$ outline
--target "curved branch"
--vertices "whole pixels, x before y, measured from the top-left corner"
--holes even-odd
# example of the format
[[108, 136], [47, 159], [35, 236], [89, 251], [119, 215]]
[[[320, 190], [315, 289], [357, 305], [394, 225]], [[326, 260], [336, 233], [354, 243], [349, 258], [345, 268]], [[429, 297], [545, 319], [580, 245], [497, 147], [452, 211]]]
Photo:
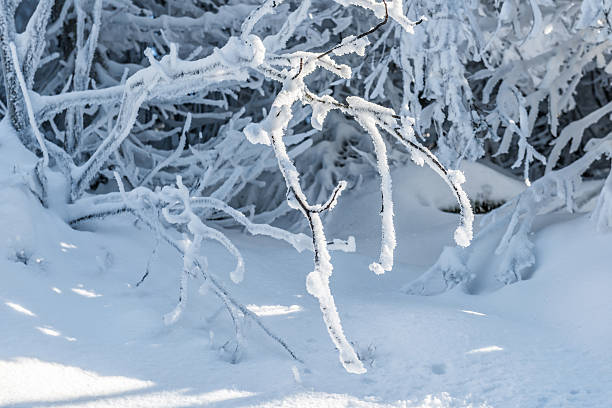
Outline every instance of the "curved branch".
[[[252, 312], [244, 305], [236, 300], [216, 277], [205, 270], [197, 259], [193, 261], [204, 279], [210, 282], [214, 294], [222, 300], [226, 305], [231, 304], [245, 316], [253, 321], [270, 337], [275, 341], [295, 360], [303, 364], [303, 362], [285, 341], [265, 326], [259, 317]], [[113, 216], [128, 214], [132, 215], [154, 232], [158, 232], [160, 237], [183, 257], [185, 253], [181, 245], [166, 231], [162, 229], [158, 229], [151, 221], [144, 217], [134, 208], [123, 203], [116, 202], [112, 204], [112, 209], [108, 204], [99, 211], [95, 211], [88, 214], [83, 214], [67, 223], [73, 227], [81, 223], [97, 219]]]

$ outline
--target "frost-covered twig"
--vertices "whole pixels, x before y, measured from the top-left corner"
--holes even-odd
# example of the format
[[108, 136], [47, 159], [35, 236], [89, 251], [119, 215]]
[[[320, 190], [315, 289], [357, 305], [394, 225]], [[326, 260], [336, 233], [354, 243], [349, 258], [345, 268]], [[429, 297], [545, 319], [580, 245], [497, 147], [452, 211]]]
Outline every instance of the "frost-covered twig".
[[224, 212], [229, 215], [237, 222], [245, 226], [248, 232], [254, 235], [263, 235], [285, 241], [289, 243], [299, 252], [307, 249], [313, 251], [311, 239], [302, 233], [294, 233], [266, 224], [257, 224], [250, 221], [245, 215], [224, 203], [223, 201], [209, 197], [192, 197], [190, 205], [194, 208], [213, 208]]
[[[111, 200], [100, 200], [95, 198], [89, 199], [84, 199], [77, 203], [73, 204], [71, 214], [80, 214], [67, 223], [74, 226], [88, 221], [125, 214], [131, 214], [135, 217], [174, 249], [184, 258], [186, 249], [164, 229], [159, 227], [158, 223], [143, 215], [139, 208], [146, 203], [150, 205], [158, 205], [159, 196], [147, 189], [139, 188], [126, 193], [128, 203], [126, 204], [120, 194], [113, 196]], [[303, 362], [281, 337], [272, 332], [260, 319], [243, 304], [236, 300], [219, 280], [202, 265], [198, 259], [194, 257], [193, 262], [203, 279], [209, 282], [214, 293], [226, 306], [230, 305], [237, 310], [244, 316], [255, 322], [265, 333], [280, 345], [296, 361]], [[227, 310], [234, 319], [232, 308]]]
[[[396, 244], [395, 230], [393, 220], [393, 214], [392, 184], [388, 162], [386, 144], [376, 126], [376, 120], [374, 115], [368, 113], [355, 116], [355, 120], [370, 134], [374, 145], [377, 161], [377, 166], [381, 180], [382, 209], [381, 210], [382, 232], [381, 246], [379, 262], [370, 264], [370, 270], [377, 274], [381, 274], [392, 269]], [[354, 105], [358, 105], [362, 102], [354, 97], [349, 97], [349, 106]]]
[[43, 156], [43, 166], [47, 168], [49, 160], [49, 156], [44, 138], [44, 137], [40, 132], [34, 116], [32, 105], [29, 96], [26, 83], [22, 74], [15, 45], [12, 41], [9, 45], [15, 72], [23, 97], [27, 115], [30, 127], [35, 136]]
[[190, 113], [188, 113], [180, 138], [180, 140], [177, 149], [166, 158], [157, 165], [140, 183], [140, 185], [146, 185], [160, 170], [169, 165], [180, 156], [183, 151], [185, 147], [186, 138], [186, 134], [190, 127], [191, 123], [192, 117]]
[[43, 136], [40, 132], [34, 117], [34, 113], [32, 107], [27, 88], [19, 62], [15, 45], [12, 41], [9, 46], [14, 67], [18, 82], [22, 93], [30, 128], [34, 134], [42, 152], [42, 158], [35, 167], [33, 173], [35, 181], [40, 189], [39, 198], [43, 205], [47, 206], [48, 196], [47, 198], [48, 190], [46, 173], [49, 163], [49, 156], [45, 141]]
[[[446, 182], [454, 194], [460, 207], [461, 223], [455, 232], [455, 240], [459, 246], [468, 246], [472, 237], [472, 226], [474, 218], [468, 198], [461, 185], [465, 180], [462, 173], [457, 170], [447, 170], [427, 148], [414, 139], [411, 128], [397, 127], [396, 119], [400, 117], [391, 110], [376, 105], [355, 97], [349, 97], [349, 104], [343, 104], [328, 97], [323, 98], [307, 92], [304, 99], [308, 102], [315, 102], [322, 105], [321, 111], [325, 113], [330, 110], [337, 109], [354, 117], [369, 115], [370, 120], [393, 136], [401, 143], [410, 150], [416, 163], [421, 165], [426, 163], [432, 169]], [[322, 120], [317, 117], [317, 121]]]
[[[220, 231], [205, 225], [199, 217], [192, 210], [189, 192], [182, 182], [181, 176], [177, 176], [177, 188], [166, 186], [162, 191], [165, 200], [170, 202], [177, 200], [183, 205], [179, 213], [171, 212], [171, 206], [164, 207], [162, 212], [166, 221], [172, 224], [185, 224], [192, 235], [191, 241], [186, 251], [189, 256], [187, 256], [185, 262], [189, 264], [193, 263], [193, 258], [198, 253], [199, 243], [204, 239], [212, 240], [219, 242], [232, 255], [236, 258], [236, 267], [230, 274], [231, 278], [234, 283], [238, 283], [243, 280], [244, 272], [244, 261], [242, 255], [230, 240]], [[194, 248], [190, 248], [193, 244]]]
[[47, 26], [55, 0], [40, 0], [28, 22], [25, 32], [20, 35], [20, 42], [25, 44], [25, 49], [21, 52], [24, 57], [22, 63], [23, 76], [28, 89], [32, 88], [35, 74], [38, 69], [45, 45], [46, 30]]
[[[102, 0], [95, 0], [92, 12], [93, 20], [89, 35], [87, 39], [84, 38], [85, 12], [83, 8], [82, 0], [74, 0], [77, 17], [77, 42], [76, 40], [77, 49], [74, 66], [73, 85], [73, 91], [87, 90], [88, 86], [90, 73], [97, 44], [101, 24], [102, 4]], [[72, 152], [76, 149], [83, 131], [83, 107], [70, 108], [66, 113], [66, 130], [64, 140], [67, 151]]]
[[14, 17], [16, 6], [12, 0], [0, 0], [0, 55], [2, 63], [2, 71], [6, 96], [6, 103], [9, 117], [12, 125], [23, 144], [27, 147], [31, 148], [33, 144], [26, 133], [28, 129], [29, 124], [25, 107], [24, 97], [18, 80], [10, 44], [16, 42], [16, 33]]
[[[305, 87], [302, 76], [295, 77], [291, 76], [285, 81], [282, 89], [275, 100], [268, 115], [263, 123], [249, 125], [245, 130], [246, 137], [253, 143], [272, 144], [278, 163], [279, 168], [287, 186], [287, 201], [292, 208], [300, 210], [308, 221], [311, 230], [314, 250], [314, 271], [307, 276], [307, 291], [318, 299], [322, 313], [327, 329], [332, 340], [339, 351], [339, 357], [342, 364], [349, 373], [364, 373], [365, 369], [345, 336], [329, 285], [329, 281], [333, 268], [327, 246], [327, 241], [320, 216], [321, 209], [335, 206], [339, 193], [344, 188], [342, 184], [337, 188], [325, 205], [313, 206], [309, 204], [299, 182], [299, 174], [287, 152], [283, 139], [284, 133], [292, 116], [291, 109], [293, 104], [303, 93]], [[316, 57], [308, 60], [302, 67], [305, 76], [314, 70], [316, 62]]]
[[[329, 285], [329, 281], [333, 268], [327, 246], [327, 242], [318, 209], [313, 210], [308, 203], [299, 183], [298, 173], [286, 152], [286, 148], [282, 142], [282, 133], [273, 130], [270, 135], [275, 152], [279, 161], [279, 165], [287, 183], [289, 204], [293, 207], [300, 210], [308, 220], [311, 229], [314, 251], [315, 270], [307, 275], [306, 285], [308, 292], [319, 300], [320, 307], [330, 336], [339, 351], [340, 361], [348, 372], [359, 374], [366, 371], [344, 334], [332, 294]], [[328, 207], [332, 209], [337, 197], [335, 193]]]

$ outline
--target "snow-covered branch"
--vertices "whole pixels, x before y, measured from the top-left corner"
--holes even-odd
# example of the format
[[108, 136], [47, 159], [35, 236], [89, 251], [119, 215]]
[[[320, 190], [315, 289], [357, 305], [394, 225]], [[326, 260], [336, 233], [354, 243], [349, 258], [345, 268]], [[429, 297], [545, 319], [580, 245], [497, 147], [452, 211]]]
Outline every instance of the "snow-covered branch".
[[[236, 331], [232, 360], [239, 359], [243, 321], [249, 310], [232, 300], [219, 279], [206, 270], [204, 239], [221, 243], [236, 263], [228, 279], [240, 281], [244, 264], [240, 251], [221, 229], [238, 223], [249, 232], [286, 241], [297, 250], [313, 250], [315, 267], [306, 280], [308, 291], [318, 299], [327, 330], [346, 370], [357, 373], [365, 370], [343, 329], [330, 286], [333, 268], [330, 250], [355, 250], [354, 240], [327, 239], [323, 223], [347, 189], [357, 189], [364, 178], [380, 178], [381, 210], [381, 248], [369, 268], [378, 275], [393, 270], [396, 245], [392, 173], [393, 165], [412, 159], [418, 165], [426, 165], [445, 181], [458, 203], [459, 223], [453, 235], [458, 246], [467, 247], [472, 241], [474, 217], [460, 168], [462, 161], [480, 159], [501, 166], [533, 186], [495, 212], [495, 219], [474, 238], [477, 245], [493, 236], [498, 244], [496, 275], [499, 284], [523, 279], [534, 258], [528, 235], [537, 215], [549, 212], [546, 202], [572, 209], [588, 195], [576, 191], [583, 178], [592, 178], [599, 187], [609, 176], [609, 163], [595, 158], [607, 155], [606, 142], [586, 152], [591, 142], [612, 131], [609, 85], [612, 68], [608, 12], [592, 1], [560, 0], [556, 8], [538, 0], [528, 2], [361, 0], [248, 0], [231, 2], [167, 0], [41, 0], [26, 10], [13, 0], [0, 0], [1, 113], [12, 124], [24, 146], [39, 157], [28, 178], [29, 187], [52, 211], [72, 212], [71, 225], [128, 212], [179, 250], [184, 261], [179, 289], [181, 298], [170, 320], [176, 320], [186, 305], [187, 285], [195, 274], [218, 282], [216, 293], [229, 312]], [[427, 275], [405, 290], [423, 295], [467, 283], [475, 275], [467, 267], [477, 249], [447, 248]], [[605, 183], [593, 216], [602, 226], [609, 222], [609, 182]], [[443, 285], [431, 290], [429, 276], [442, 277]], [[181, 245], [174, 236], [178, 231], [187, 237]], [[307, 225], [311, 236], [294, 232]]]

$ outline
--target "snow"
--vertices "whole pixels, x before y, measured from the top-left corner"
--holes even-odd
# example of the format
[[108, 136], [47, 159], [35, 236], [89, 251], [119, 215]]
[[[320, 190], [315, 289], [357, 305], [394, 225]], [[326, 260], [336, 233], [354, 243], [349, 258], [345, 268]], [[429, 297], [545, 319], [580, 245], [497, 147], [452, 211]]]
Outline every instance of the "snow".
[[[379, 255], [380, 191], [376, 180], [364, 183], [357, 191], [344, 192], [326, 228], [328, 238], [354, 236], [357, 253], [334, 252], [334, 275], [328, 278], [347, 337], [367, 372], [361, 375], [346, 374], [321, 322], [318, 300], [308, 295], [303, 280], [312, 271], [310, 251], [297, 252], [291, 244], [264, 236], [250, 236], [234, 229], [222, 231], [240, 250], [249, 272], [240, 285], [233, 284], [227, 274], [236, 264], [219, 242], [206, 242], [200, 250], [209, 260], [208, 268], [224, 279], [234, 295], [286, 341], [305, 362], [299, 364], [259, 331], [245, 324], [246, 348], [242, 360], [235, 365], [224, 360], [220, 350], [233, 335], [232, 323], [214, 295], [197, 293], [201, 282], [188, 285], [189, 301], [180, 320], [171, 326], [164, 325], [163, 315], [176, 306], [178, 275], [184, 266], [176, 252], [128, 216], [87, 223], [74, 230], [50, 210], [44, 209], [23, 183], [20, 171], [36, 163], [2, 123], [0, 127], [0, 255], [0, 407], [184, 407], [195, 406], [255, 407], [605, 407], [612, 401], [612, 354], [609, 349], [612, 327], [610, 232], [597, 232], [593, 221], [581, 214], [555, 214], [534, 226], [533, 242], [538, 261], [529, 279], [477, 295], [465, 294], [460, 286], [439, 296], [408, 296], [398, 289], [420, 276], [437, 259], [444, 245], [451, 245], [458, 216], [439, 211], [438, 205], [455, 203], [453, 195], [435, 173], [412, 164], [393, 170], [397, 246], [394, 273], [380, 276], [371, 273], [367, 266]], [[467, 194], [503, 199], [526, 187], [481, 165], [472, 164], [463, 169]], [[156, 244], [157, 253], [147, 278], [136, 288]]]
[[77, 294], [88, 298], [94, 298], [102, 296], [103, 295], [98, 294], [93, 291], [88, 290], [80, 288], [71, 288], [72, 291]]
[[5, 305], [18, 312], [30, 316], [35, 317], [36, 315], [32, 312], [26, 308], [18, 304], [17, 304], [10, 302], [5, 302]]
[[259, 316], [268, 316], [283, 315], [290, 314], [302, 311], [304, 309], [298, 305], [282, 306], [284, 305], [247, 305], [247, 308], [254, 313]]
[[476, 349], [468, 351], [466, 354], [486, 353], [488, 353], [497, 351], [501, 351], [505, 350], [501, 347], [493, 345], [494, 346], [489, 346]]

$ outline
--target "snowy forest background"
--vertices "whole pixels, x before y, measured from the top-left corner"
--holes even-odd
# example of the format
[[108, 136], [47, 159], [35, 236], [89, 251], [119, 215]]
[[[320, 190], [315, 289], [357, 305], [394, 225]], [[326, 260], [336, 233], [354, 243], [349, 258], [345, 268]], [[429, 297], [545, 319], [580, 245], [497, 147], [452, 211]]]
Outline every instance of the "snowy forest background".
[[[610, 403], [612, 353], [602, 345], [611, 333], [609, 229], [612, 225], [612, 92], [612, 3], [605, 0], [392, 0], [0, 0], [0, 146], [1, 300], [0, 329], [7, 334], [0, 346], [0, 406], [120, 406], [185, 406], [251, 404], [271, 406], [604, 406]], [[489, 316], [473, 308], [489, 309], [498, 320], [455, 322], [456, 310], [471, 318]], [[143, 348], [152, 342], [164, 350], [148, 366]], [[495, 358], [468, 364], [465, 359], [480, 354]], [[511, 346], [500, 346], [490, 333], [500, 334]], [[385, 324], [374, 340], [371, 323]], [[52, 372], [72, 380], [55, 384]], [[123, 364], [107, 361], [126, 352]], [[114, 347], [125, 343], [134, 349], [121, 352]], [[204, 387], [195, 379], [216, 377]]]

